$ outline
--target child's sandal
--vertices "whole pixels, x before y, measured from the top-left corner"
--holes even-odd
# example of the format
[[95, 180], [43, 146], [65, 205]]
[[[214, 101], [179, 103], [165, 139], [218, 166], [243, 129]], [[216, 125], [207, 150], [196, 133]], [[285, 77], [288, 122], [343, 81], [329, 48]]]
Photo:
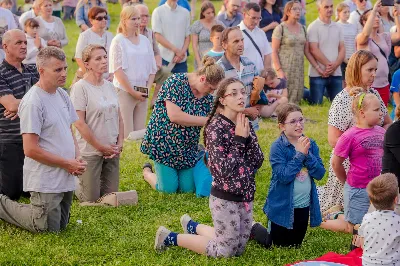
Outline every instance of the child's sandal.
[[355, 224], [353, 228], [353, 234], [352, 241], [350, 247], [350, 249], [351, 251], [357, 248], [359, 248], [361, 247], [361, 243], [360, 243], [362, 238], [358, 235], [358, 230], [360, 226], [360, 224]]

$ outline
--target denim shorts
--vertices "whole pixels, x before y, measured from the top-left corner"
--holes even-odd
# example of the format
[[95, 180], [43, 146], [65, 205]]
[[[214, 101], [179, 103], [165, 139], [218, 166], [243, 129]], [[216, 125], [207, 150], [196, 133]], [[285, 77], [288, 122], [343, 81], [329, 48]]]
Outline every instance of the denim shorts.
[[361, 224], [362, 220], [364, 216], [368, 211], [370, 204], [369, 198], [367, 193], [366, 188], [356, 188], [351, 186], [346, 182], [344, 186], [344, 208], [345, 220], [353, 224]]

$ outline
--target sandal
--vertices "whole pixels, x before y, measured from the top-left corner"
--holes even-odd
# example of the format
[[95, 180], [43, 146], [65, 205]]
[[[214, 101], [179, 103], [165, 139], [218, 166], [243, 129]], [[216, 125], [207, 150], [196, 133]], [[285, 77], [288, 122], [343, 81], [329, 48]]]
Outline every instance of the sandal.
[[352, 241], [350, 247], [350, 249], [351, 251], [357, 248], [359, 248], [361, 247], [361, 243], [360, 243], [362, 238], [359, 234], [358, 236], [358, 230], [360, 226], [360, 224], [355, 224], [353, 228], [353, 234]]
[[154, 172], [152, 166], [150, 163], [146, 162], [143, 166], [142, 168], [144, 171], [145, 168], [149, 168], [153, 174]]

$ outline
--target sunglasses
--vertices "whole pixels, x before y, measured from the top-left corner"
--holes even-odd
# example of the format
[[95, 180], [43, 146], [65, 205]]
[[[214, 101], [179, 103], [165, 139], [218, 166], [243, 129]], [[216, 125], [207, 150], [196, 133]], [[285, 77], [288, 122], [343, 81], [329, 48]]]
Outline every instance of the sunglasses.
[[367, 2], [369, 0], [359, 0], [360, 3], [363, 3], [364, 1]]
[[106, 16], [101, 16], [93, 18], [98, 21], [102, 21], [104, 18], [104, 20], [108, 20], [108, 17]]

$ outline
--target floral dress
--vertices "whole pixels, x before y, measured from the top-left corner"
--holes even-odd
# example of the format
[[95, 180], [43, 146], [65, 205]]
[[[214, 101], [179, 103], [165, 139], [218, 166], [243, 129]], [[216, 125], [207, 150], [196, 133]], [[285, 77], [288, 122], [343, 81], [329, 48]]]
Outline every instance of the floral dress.
[[[329, 113], [328, 121], [328, 125], [332, 126], [338, 129], [343, 132], [347, 131], [350, 128], [356, 123], [353, 118], [354, 116], [351, 109], [352, 103], [352, 98], [347, 90], [343, 89], [334, 99], [330, 108]], [[321, 211], [323, 212], [336, 205], [343, 206], [343, 184], [337, 179], [330, 162], [329, 171], [329, 175], [328, 180], [324, 188], [322, 193], [319, 198], [320, 202]], [[382, 100], [378, 92], [374, 89], [370, 89], [369, 92], [373, 93], [377, 96], [381, 103], [381, 110], [383, 114], [381, 125], [383, 125], [383, 118], [387, 113], [387, 109]], [[347, 174], [350, 167], [349, 159], [346, 159], [343, 164]], [[331, 159], [333, 152], [332, 150]]]
[[307, 40], [306, 31], [305, 27], [301, 26], [299, 34], [292, 33], [287, 27], [284, 22], [282, 23], [274, 29], [272, 37], [273, 38], [280, 40], [279, 60], [280, 60], [282, 70], [283, 70], [286, 75], [287, 80], [288, 98], [289, 102], [293, 103], [298, 104], [303, 97], [304, 89], [304, 47]]
[[205, 117], [210, 112], [213, 102], [213, 95], [208, 95], [199, 99], [195, 97], [190, 87], [188, 80], [187, 73], [177, 73], [168, 78], [162, 86], [153, 110], [141, 147], [141, 152], [148, 155], [154, 161], [178, 170], [190, 168], [194, 167], [198, 159], [198, 146], [201, 128], [200, 126], [184, 126], [171, 122], [167, 114], [166, 101], [170, 101], [179, 107], [184, 112], [190, 115]]

